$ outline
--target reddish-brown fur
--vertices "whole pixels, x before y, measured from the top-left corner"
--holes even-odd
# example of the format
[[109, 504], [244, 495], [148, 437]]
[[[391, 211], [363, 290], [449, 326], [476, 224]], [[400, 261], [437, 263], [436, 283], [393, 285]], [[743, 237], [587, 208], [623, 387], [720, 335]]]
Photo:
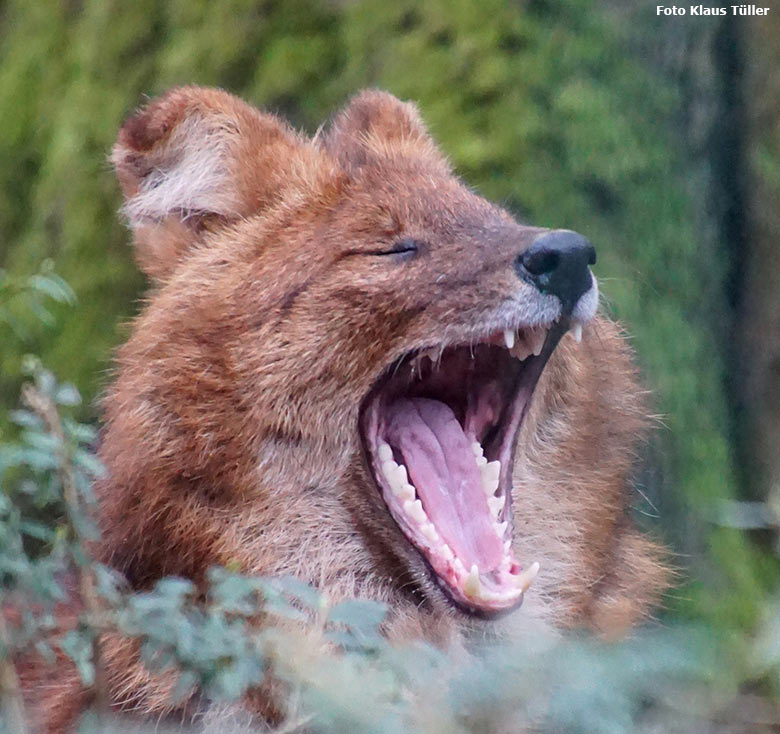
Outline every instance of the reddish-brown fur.
[[[388, 601], [393, 611], [391, 636], [421, 635], [443, 644], [454, 644], [473, 625], [499, 624], [505, 631], [537, 619], [558, 627], [581, 625], [609, 633], [625, 629], [647, 613], [668, 580], [659, 548], [632, 529], [630, 473], [646, 414], [627, 345], [614, 324], [600, 316], [586, 326], [581, 344], [566, 335], [545, 370], [520, 433], [514, 477], [515, 548], [519, 558], [541, 561], [542, 569], [522, 608], [501, 623], [476, 622], [455, 611], [434, 585], [419, 556], [396, 527], [364, 465], [357, 427], [359, 405], [382, 370], [401, 354], [466, 328], [516, 284], [511, 262], [541, 230], [516, 224], [508, 214], [469, 191], [458, 181], [428, 135], [414, 107], [374, 90], [358, 95], [324, 135], [312, 141], [225, 92], [184, 87], [156, 100], [122, 127], [112, 158], [128, 204], [140, 264], [153, 280], [153, 290], [117, 360], [117, 377], [104, 402], [106, 422], [100, 455], [111, 475], [98, 486], [102, 539], [98, 554], [142, 590], [167, 573], [201, 579], [209, 565], [230, 563], [256, 574], [293, 573], [338, 597], [357, 595]], [[132, 645], [107, 640], [112, 686], [128, 706], [158, 713], [165, 710], [166, 683], [152, 680], [138, 665]], [[431, 243], [427, 260], [406, 269], [361, 255], [400, 234]], [[50, 689], [41, 710], [50, 731], [62, 731], [75, 707], [59, 708], [77, 698], [72, 685]], [[149, 177], [158, 175], [159, 200]], [[204, 191], [186, 188], [197, 178]]]

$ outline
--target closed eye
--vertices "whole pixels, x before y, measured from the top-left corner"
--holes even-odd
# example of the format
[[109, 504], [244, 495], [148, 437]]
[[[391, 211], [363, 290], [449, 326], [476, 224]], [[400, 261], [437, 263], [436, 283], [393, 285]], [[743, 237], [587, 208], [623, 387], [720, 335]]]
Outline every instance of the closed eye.
[[401, 256], [405, 259], [413, 256], [420, 250], [420, 243], [412, 238], [405, 238], [395, 242], [386, 249], [374, 250], [364, 253], [376, 256]]

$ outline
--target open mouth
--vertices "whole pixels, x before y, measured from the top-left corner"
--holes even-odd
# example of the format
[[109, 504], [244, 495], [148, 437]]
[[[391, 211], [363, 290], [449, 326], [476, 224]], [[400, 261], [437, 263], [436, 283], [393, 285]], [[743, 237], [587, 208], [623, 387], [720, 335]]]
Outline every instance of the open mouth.
[[[421, 553], [441, 588], [461, 609], [488, 616], [516, 608], [539, 569], [537, 562], [525, 566], [512, 552], [512, 473], [516, 438], [541, 373], [568, 325], [560, 321], [548, 328], [538, 327], [497, 332], [474, 344], [417, 350], [394, 363], [367, 397], [361, 415], [361, 431], [369, 465], [389, 511], [410, 543]], [[579, 337], [580, 325], [574, 327], [575, 338]]]

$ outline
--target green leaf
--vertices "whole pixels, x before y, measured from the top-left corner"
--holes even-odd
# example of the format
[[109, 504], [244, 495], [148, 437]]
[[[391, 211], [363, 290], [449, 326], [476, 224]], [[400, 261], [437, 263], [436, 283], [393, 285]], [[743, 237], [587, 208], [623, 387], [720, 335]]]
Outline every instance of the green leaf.
[[9, 411], [8, 415], [11, 421], [22, 427], [38, 430], [43, 429], [44, 425], [43, 421], [35, 414], [30, 411], [29, 410], [17, 410]]
[[270, 581], [271, 588], [288, 596], [312, 610], [318, 610], [321, 605], [321, 596], [315, 588], [290, 574], [282, 577], [276, 578]]
[[33, 275], [27, 280], [30, 287], [50, 297], [57, 302], [64, 303], [71, 305], [75, 303], [75, 294], [68, 284], [61, 278], [52, 273], [47, 275]]
[[92, 659], [92, 640], [91, 635], [81, 630], [69, 630], [57, 643], [62, 650], [75, 664], [82, 682], [86, 686], [91, 686], [94, 682], [94, 665]]
[[343, 624], [355, 630], [360, 630], [365, 633], [377, 630], [387, 616], [388, 608], [386, 604], [370, 600], [346, 600], [334, 606], [329, 612], [328, 621], [334, 624]]
[[65, 383], [58, 386], [55, 392], [55, 400], [58, 404], [68, 406], [77, 406], [81, 404], [81, 395], [75, 386], [69, 383]]

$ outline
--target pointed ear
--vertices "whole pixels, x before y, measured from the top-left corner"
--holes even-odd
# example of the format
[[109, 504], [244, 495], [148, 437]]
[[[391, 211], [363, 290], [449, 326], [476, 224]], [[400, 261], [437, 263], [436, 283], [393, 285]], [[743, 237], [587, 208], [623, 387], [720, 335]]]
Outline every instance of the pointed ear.
[[154, 279], [164, 279], [201, 232], [255, 213], [277, 201], [286, 189], [305, 178], [302, 174], [321, 155], [309, 141], [295, 133], [287, 124], [272, 115], [263, 113], [224, 91], [205, 88], [185, 87], [175, 89], [155, 100], [126, 121], [120, 130], [111, 158], [125, 197], [123, 210], [133, 231], [139, 265]]
[[430, 136], [416, 106], [408, 102], [403, 102], [391, 94], [380, 90], [365, 90], [354, 97], [334, 120], [324, 139], [324, 148], [346, 170], [358, 168], [378, 159], [396, 156], [422, 157], [430, 164], [450, 172], [450, 167]]

